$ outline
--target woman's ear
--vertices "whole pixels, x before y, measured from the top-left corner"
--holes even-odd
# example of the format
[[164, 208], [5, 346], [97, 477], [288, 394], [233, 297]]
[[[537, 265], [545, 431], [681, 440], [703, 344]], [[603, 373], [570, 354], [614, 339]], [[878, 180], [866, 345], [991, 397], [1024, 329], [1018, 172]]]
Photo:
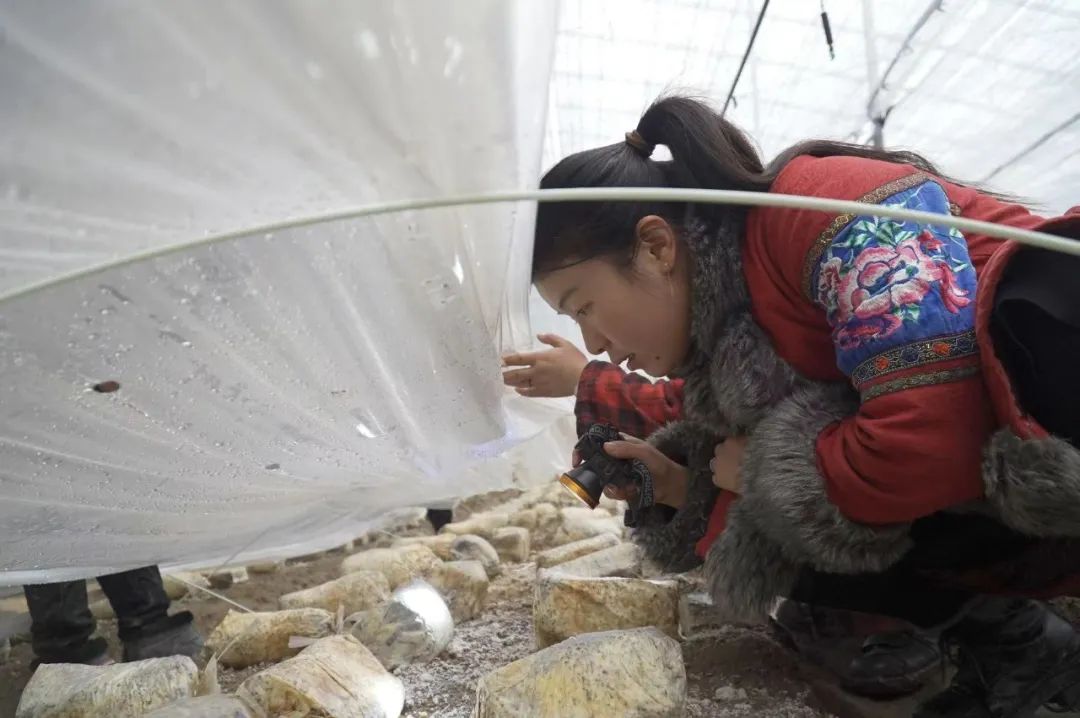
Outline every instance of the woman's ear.
[[673, 227], [662, 217], [655, 215], [649, 215], [640, 219], [636, 226], [636, 236], [638, 244], [637, 256], [643, 260], [655, 265], [664, 274], [670, 273], [675, 266], [677, 249], [677, 235]]

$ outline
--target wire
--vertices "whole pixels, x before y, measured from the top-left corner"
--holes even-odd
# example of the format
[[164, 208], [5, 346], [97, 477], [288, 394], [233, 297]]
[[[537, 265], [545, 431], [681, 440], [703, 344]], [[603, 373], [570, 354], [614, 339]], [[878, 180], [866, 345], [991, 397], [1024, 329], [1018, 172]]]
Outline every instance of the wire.
[[743, 55], [738, 69], [720, 114], [722, 118], [726, 113], [727, 108], [731, 102], [735, 91], [755, 42], [769, 4], [770, 0], [764, 0], [763, 4], [758, 16], [746, 49]]
[[[911, 43], [917, 34], [928, 21], [934, 13], [943, 10], [944, 0], [932, 0], [904, 39], [885, 72], [881, 77], [877, 86], [871, 95], [867, 103], [867, 115], [873, 115], [874, 104], [881, 91], [885, 86], [891, 73], [899, 62], [901, 56], [910, 49]], [[887, 116], [889, 109], [880, 114]]]
[[187, 241], [134, 254], [127, 257], [72, 272], [16, 289], [0, 296], [0, 304], [73, 281], [137, 263], [223, 242], [326, 222], [339, 221], [409, 211], [461, 206], [526, 201], [548, 202], [615, 201], [660, 201], [808, 209], [836, 214], [867, 214], [947, 227], [1003, 239], [1012, 240], [1028, 245], [1080, 256], [1080, 241], [1072, 239], [984, 221], [881, 205], [871, 205], [854, 201], [748, 191], [702, 189], [609, 187], [605, 188], [586, 188], [496, 191], [476, 194], [383, 202], [315, 216], [288, 219], [275, 223]]
[[1011, 158], [997, 167], [981, 179], [979, 183], [984, 183], [990, 180], [1003, 171], [1028, 155], [1040, 147], [1048, 141], [1055, 135], [1065, 130], [1080, 119], [1080, 111], [1060, 124], [1044, 134]]
[[247, 613], [255, 613], [254, 610], [208, 588], [189, 581], [176, 574], [169, 574], [166, 576], [170, 579], [186, 585], [191, 589], [196, 589], [233, 606]]

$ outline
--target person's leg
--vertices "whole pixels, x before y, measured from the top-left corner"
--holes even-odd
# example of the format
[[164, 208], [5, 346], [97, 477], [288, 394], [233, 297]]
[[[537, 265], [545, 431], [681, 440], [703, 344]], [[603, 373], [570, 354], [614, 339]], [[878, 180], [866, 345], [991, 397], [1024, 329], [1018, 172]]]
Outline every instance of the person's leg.
[[[939, 627], [956, 620], [973, 595], [969, 590], [944, 590], [919, 572], [926, 565], [937, 567], [954, 560], [965, 564], [969, 559], [964, 546], [940, 549], [949, 537], [950, 518], [942, 524], [937, 520], [916, 524], [912, 531], [914, 548], [905, 559], [885, 572], [876, 574], [844, 575], [805, 571], [776, 617], [776, 623], [791, 636], [791, 641], [815, 662], [827, 664], [846, 689], [856, 694], [879, 698], [895, 697], [915, 692], [941, 670], [942, 653], [938, 644]], [[845, 631], [853, 614], [891, 619], [894, 623], [887, 630], [877, 629], [861, 633], [861, 639], [852, 640], [853, 629]]]
[[123, 641], [127, 640], [137, 634], [146, 626], [156, 623], [167, 616], [170, 601], [165, 592], [161, 576], [156, 566], [151, 566], [98, 577], [98, 582], [112, 606], [117, 617], [119, 638]]
[[959, 668], [950, 686], [921, 705], [915, 714], [916, 718], [1007, 716], [1011, 718], [1029, 718], [1044, 704], [1075, 705], [1080, 684], [1080, 635], [1073, 626], [1037, 601], [996, 596], [981, 598], [970, 606], [963, 619], [948, 631], [945, 639], [956, 646]]
[[451, 522], [453, 513], [451, 508], [428, 508], [426, 514], [428, 520], [437, 534], [442, 527]]
[[45, 663], [99, 663], [106, 659], [107, 642], [101, 638], [91, 638], [95, 629], [95, 622], [89, 610], [85, 580], [23, 586], [32, 622], [32, 647], [38, 660]]
[[1018, 534], [992, 518], [977, 514], [939, 513], [914, 522], [910, 534], [914, 547], [896, 564], [881, 573], [846, 575], [804, 571], [790, 598], [833, 608], [892, 616], [926, 629], [949, 624], [959, 617], [962, 608], [978, 594], [1004, 591], [1020, 593], [1036, 592], [1040, 585], [1053, 585], [1072, 565], [1080, 570], [1080, 542], [1070, 545], [1061, 542], [1040, 540]]
[[[1061, 691], [1071, 685], [1077, 660], [1073, 653], [1077, 632], [1037, 602], [978, 596], [974, 589], [959, 588], [960, 583], [984, 586], [988, 589], [1033, 590], [1056, 581], [1076, 556], [1054, 542], [1038, 541], [1017, 534], [987, 517], [944, 515], [918, 522], [911, 531], [916, 546], [901, 562], [882, 574], [844, 576], [807, 572], [801, 578], [791, 597], [819, 605], [894, 616], [924, 628], [945, 628], [944, 639], [959, 647], [962, 669], [947, 690], [927, 703], [919, 715], [928, 718], [944, 715], [988, 715], [989, 705], [1007, 711], [1003, 715], [1027, 715], [1016, 711], [1048, 701], [1067, 703], [1072, 696]], [[908, 663], [897, 652], [911, 643], [888, 636], [870, 636], [860, 660], [869, 669], [868, 676], [906, 673]]]
[[808, 604], [842, 610], [891, 616], [923, 629], [938, 629], [956, 620], [964, 608], [974, 597], [969, 591], [941, 589], [908, 572], [903, 565], [879, 574], [862, 574], [848, 575], [803, 571], [789, 598]]
[[803, 573], [791, 595], [792, 599], [809, 605], [812, 614], [840, 610], [891, 617], [909, 625], [867, 635], [860, 648], [847, 663], [835, 671], [843, 686], [852, 693], [878, 698], [891, 698], [912, 693], [922, 688], [931, 677], [941, 671], [942, 652], [939, 646], [939, 634], [943, 628], [957, 621], [975, 597], [969, 591], [943, 589], [910, 572], [908, 565], [899, 565], [881, 574], [840, 575], [808, 571]]
[[913, 693], [923, 688], [928, 681], [942, 672], [942, 657], [936, 633], [918, 629], [905, 621], [887, 616], [837, 609], [786, 599], [780, 603], [770, 622], [778, 637], [807, 660], [830, 671], [845, 689], [853, 694], [879, 699], [895, 698]]
[[128, 661], [175, 655], [195, 656], [202, 649], [202, 640], [193, 624], [193, 615], [185, 610], [170, 616], [168, 610], [170, 604], [157, 566], [151, 566], [97, 578], [117, 615], [119, 636], [124, 645], [124, 659]]

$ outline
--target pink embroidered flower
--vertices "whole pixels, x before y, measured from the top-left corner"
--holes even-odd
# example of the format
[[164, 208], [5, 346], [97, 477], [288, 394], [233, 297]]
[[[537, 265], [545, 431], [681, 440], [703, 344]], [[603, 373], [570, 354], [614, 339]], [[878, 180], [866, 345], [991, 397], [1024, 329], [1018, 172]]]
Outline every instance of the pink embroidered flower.
[[852, 348], [866, 340], [886, 338], [901, 328], [906, 314], [915, 313], [926, 295], [936, 287], [945, 308], [954, 314], [970, 304], [969, 292], [958, 285], [956, 274], [945, 258], [931, 255], [941, 250], [944, 244], [925, 229], [920, 235], [907, 237], [894, 245], [876, 244], [858, 252], [847, 265], [838, 257], [832, 257], [821, 266], [818, 283], [820, 295], [829, 299], [833, 323], [837, 327], [836, 340], [841, 348]]

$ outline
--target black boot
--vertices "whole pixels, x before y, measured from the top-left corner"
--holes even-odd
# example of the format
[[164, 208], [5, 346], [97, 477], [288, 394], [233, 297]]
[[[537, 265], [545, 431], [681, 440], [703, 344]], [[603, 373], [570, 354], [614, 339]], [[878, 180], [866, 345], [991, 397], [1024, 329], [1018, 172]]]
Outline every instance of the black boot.
[[194, 658], [198, 656], [203, 646], [203, 640], [193, 624], [193, 615], [186, 610], [141, 627], [128, 633], [123, 639], [124, 661], [133, 661], [178, 655], [182, 655]]
[[1052, 612], [1043, 604], [1030, 600], [988, 599], [949, 631], [947, 639], [958, 647], [959, 670], [948, 688], [921, 705], [914, 714], [916, 718], [1028, 718], [1044, 703], [1060, 701], [1060, 696], [1080, 684], [1080, 634], [1067, 622]]
[[[822, 667], [837, 677], [845, 690], [856, 695], [878, 699], [891, 699], [917, 692], [923, 688], [930, 678], [940, 674], [942, 665], [937, 637], [916, 629], [898, 620], [805, 604], [785, 598], [779, 605], [769, 623], [775, 636], [807, 661]], [[856, 657], [851, 657], [854, 650], [860, 651]]]
[[107, 595], [117, 615], [119, 637], [124, 647], [124, 661], [132, 661], [176, 655], [196, 656], [202, 648], [202, 639], [193, 624], [193, 616], [187, 610], [168, 616], [169, 602], [157, 566], [151, 566], [100, 577], [98, 581]]
[[39, 663], [75, 663], [103, 665], [109, 662], [106, 639], [94, 636], [96, 623], [89, 609], [85, 580], [27, 586], [23, 587], [32, 620], [31, 632], [33, 649], [36, 656], [34, 667]]
[[924, 631], [909, 629], [874, 634], [867, 637], [862, 646], [860, 654], [852, 660], [843, 678], [843, 687], [853, 694], [878, 699], [891, 699], [912, 694], [922, 689], [933, 675], [940, 675], [942, 668], [942, 659], [937, 637]]

